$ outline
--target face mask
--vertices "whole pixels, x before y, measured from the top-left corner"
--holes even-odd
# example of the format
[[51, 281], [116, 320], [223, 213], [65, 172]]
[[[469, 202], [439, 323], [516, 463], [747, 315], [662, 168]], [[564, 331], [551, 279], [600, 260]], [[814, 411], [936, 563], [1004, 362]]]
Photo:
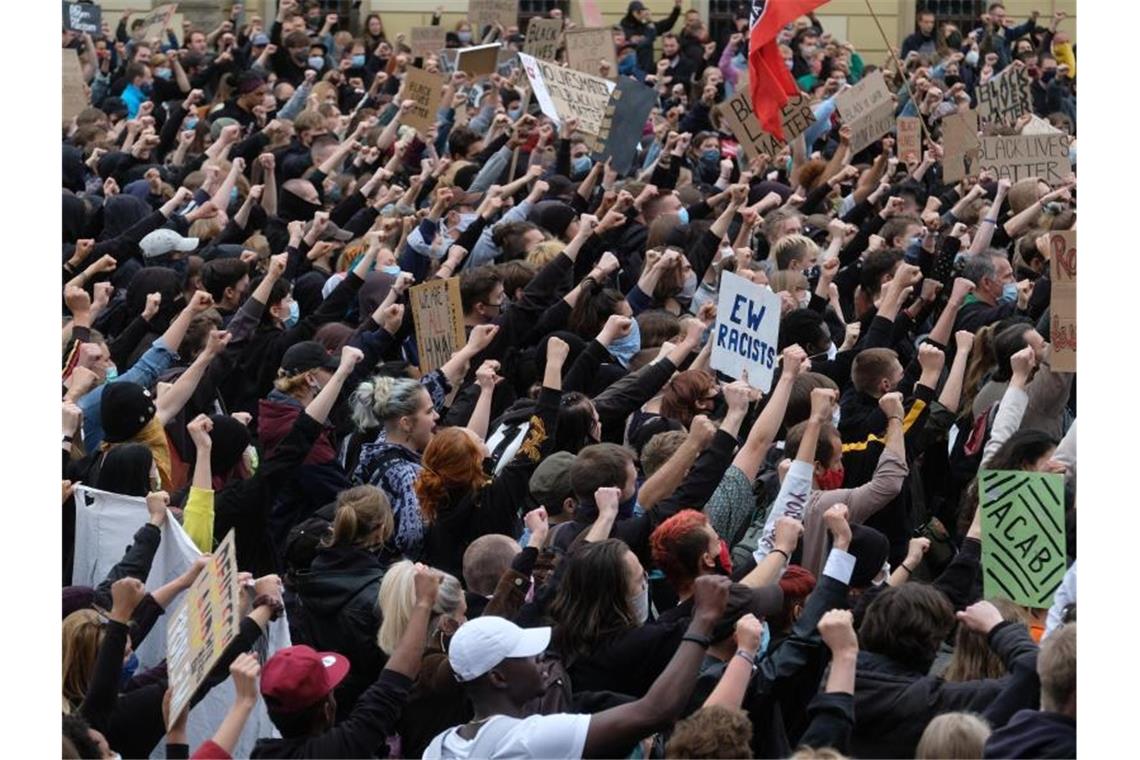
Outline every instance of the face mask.
[[1003, 285], [1002, 293], [998, 300], [999, 303], [1003, 303], [1016, 302], [1018, 298], [1018, 288], [1016, 283], [1013, 282]]
[[[832, 414], [832, 423], [833, 427], [838, 428], [840, 422], [841, 416], [841, 410], [837, 407]], [[832, 348], [834, 349], [834, 344], [832, 344]]]
[[961, 82], [961, 77], [957, 75], [947, 75], [943, 78], [947, 86], [948, 87], [952, 87], [957, 84]]
[[286, 329], [291, 328], [297, 324], [299, 320], [299, 306], [298, 301], [294, 300], [290, 302], [289, 315], [282, 321]]
[[787, 68], [789, 71], [793, 69], [794, 65], [794, 60], [789, 58], [790, 59], [785, 59], [785, 64]]
[[967, 65], [972, 66], [977, 66], [979, 59], [979, 54], [977, 50], [971, 50], [966, 54], [964, 59]]
[[229, 197], [229, 203], [232, 204], [236, 203], [240, 197], [237, 186], [231, 189]]
[[758, 660], [766, 655], [771, 641], [771, 635], [769, 626], [767, 621], [765, 619], [762, 623], [762, 628], [760, 645], [757, 651], [756, 658]]
[[680, 223], [683, 225], [688, 225], [690, 220], [689, 215], [687, 208], [682, 207], [677, 213], [680, 218]]
[[711, 163], [719, 163], [720, 157], [720, 153], [719, 149], [707, 149], [702, 152], [700, 157], [702, 162]]
[[112, 382], [117, 379], [118, 375], [117, 367], [113, 365], [106, 370], [105, 375], [105, 382]]
[[825, 471], [817, 476], [818, 490], [825, 491], [835, 490], [841, 488], [844, 480], [844, 468], [841, 466], [835, 469]]
[[678, 301], [686, 300], [691, 301], [696, 292], [698, 284], [697, 278], [694, 271], [687, 272], [680, 294], [676, 297]]
[[460, 42], [464, 44], [469, 44], [472, 39], [472, 33], [469, 31], [457, 31], [457, 37]]
[[339, 185], [334, 184], [334, 185], [325, 191], [325, 200], [333, 204], [339, 203], [343, 199], [343, 194]]
[[959, 49], [962, 45], [962, 36], [960, 32], [953, 32], [946, 37], [946, 43], [949, 48], [954, 49]]
[[820, 274], [820, 267], [818, 264], [803, 270], [803, 274], [809, 281], [818, 282]]
[[586, 154], [574, 159], [572, 163], [572, 174], [576, 176], [583, 176], [589, 173], [592, 167], [592, 159]]
[[725, 541], [722, 538], [719, 542], [720, 546], [720, 550], [718, 555], [715, 560], [716, 572], [721, 575], [728, 577], [732, 575], [733, 566], [730, 549]]
[[139, 666], [139, 661], [137, 655], [132, 651], [122, 666], [120, 681], [120, 689], [125, 688], [126, 684], [130, 681]]
[[351, 57], [351, 65], [357, 68], [361, 68], [365, 66], [366, 56], [363, 54], [358, 54]]
[[632, 320], [630, 333], [612, 342], [609, 347], [609, 351], [621, 366], [628, 368], [633, 357], [641, 348], [641, 339], [637, 320]]
[[619, 73], [625, 75], [631, 75], [635, 73], [636, 67], [636, 60], [634, 56], [628, 56], [619, 61]]
[[1056, 74], [1056, 70], [1050, 69], [1052, 70], [1043, 71], [1041, 75], [1041, 81], [1046, 84], [1050, 82], [1055, 78]]
[[243, 458], [250, 476], [256, 473], [259, 466], [259, 457], [256, 447], [251, 444], [248, 446], [243, 454]]
[[319, 71], [324, 68], [324, 58], [321, 56], [309, 56], [307, 59], [307, 63], [309, 68]]
[[147, 82], [143, 83], [140, 87], [140, 89], [143, 93], [148, 95], [152, 93], [153, 87], [153, 82]]
[[158, 68], [154, 70], [154, 75], [159, 78], [165, 80], [170, 80], [172, 77], [172, 73], [171, 69], [167, 68]]
[[798, 301], [800, 308], [807, 308], [810, 302], [811, 298], [811, 294], [805, 290], [802, 295], [798, 297]]
[[649, 615], [649, 589], [648, 582], [645, 582], [644, 589], [629, 597], [630, 605], [635, 619], [639, 625], [643, 625], [648, 621]]
[[380, 267], [380, 271], [393, 276], [396, 277], [400, 274], [401, 270], [399, 264], [393, 264], [391, 265], [387, 265]]
[[890, 575], [890, 566], [888, 561], [884, 561], [883, 566], [880, 571], [871, 582], [871, 586], [878, 587], [883, 586], [887, 581]]
[[635, 510], [637, 506], [637, 495], [635, 491], [633, 496], [619, 503], [618, 516], [619, 519], [627, 519], [634, 516]]
[[185, 130], [191, 130], [195, 129], [198, 124], [199, 120], [197, 116], [192, 116], [187, 119], [184, 126]]

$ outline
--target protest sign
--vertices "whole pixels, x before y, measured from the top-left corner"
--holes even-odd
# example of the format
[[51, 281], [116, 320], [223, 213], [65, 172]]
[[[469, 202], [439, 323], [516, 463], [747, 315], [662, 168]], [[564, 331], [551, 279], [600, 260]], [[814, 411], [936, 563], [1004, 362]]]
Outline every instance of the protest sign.
[[467, 17], [477, 28], [477, 35], [487, 25], [501, 24], [505, 28], [518, 25], [518, 0], [470, 0], [467, 10]]
[[1075, 230], [1049, 232], [1050, 265], [1051, 270], [1050, 312], [1052, 353], [1050, 363], [1052, 370], [1060, 372], [1077, 372], [1077, 316], [1076, 309], [1077, 287], [1077, 242]]
[[498, 60], [501, 44], [497, 42], [490, 44], [459, 49], [457, 55], [456, 70], [465, 72], [469, 77], [473, 79], [489, 75], [496, 72], [498, 67]]
[[542, 112], [560, 125], [563, 118], [573, 116], [578, 119], [578, 129], [585, 134], [599, 135], [611, 93], [615, 86], [614, 82], [534, 58], [519, 52], [519, 57]]
[[191, 585], [182, 604], [172, 617], [172, 625], [167, 626], [167, 659], [169, 683], [172, 693], [169, 712], [168, 728], [180, 717], [194, 693], [205, 680], [220, 657], [239, 632], [240, 614], [240, 590], [234, 544], [234, 531], [231, 530], [211, 555], [209, 561]]
[[71, 2], [62, 2], [64, 28], [71, 31], [95, 35], [101, 33], [101, 6], [90, 4], [82, 4]]
[[1003, 597], [1017, 604], [1035, 608], [1048, 608], [1066, 570], [1064, 495], [1064, 475], [1024, 471], [982, 470], [978, 475], [979, 507], [982, 511], [982, 561], [985, 598]]
[[610, 78], [616, 78], [616, 69], [613, 39], [613, 35], [609, 28], [572, 29], [565, 33], [565, 45], [568, 65], [572, 69], [596, 76], [602, 76], [601, 62], [606, 61], [610, 66]]
[[746, 370], [750, 386], [765, 392], [770, 389], [777, 359], [777, 343], [781, 311], [781, 298], [768, 289], [730, 272], [723, 272], [717, 307], [717, 318], [713, 330], [713, 344], [710, 366], [736, 379], [742, 379]]
[[907, 117], [899, 116], [897, 120], [896, 138], [897, 142], [897, 154], [903, 162], [912, 161], [919, 162], [922, 157], [921, 126], [919, 117]]
[[84, 79], [80, 62], [75, 50], [62, 48], [62, 120], [68, 122], [88, 106], [88, 98], [84, 88]]
[[148, 14], [143, 17], [141, 26], [134, 36], [138, 40], [162, 40], [166, 29], [169, 25], [172, 18], [177, 9], [177, 3], [170, 3], [155, 8]]
[[[745, 149], [750, 160], [764, 154], [773, 159], [785, 143], [763, 130], [755, 116], [747, 86], [740, 86], [732, 98], [716, 107], [722, 121]], [[786, 139], [792, 140], [806, 130], [816, 120], [809, 99], [801, 95], [791, 97], [781, 110], [782, 125]]]
[[444, 79], [441, 75], [424, 71], [416, 67], [408, 66], [404, 84], [404, 98], [416, 102], [407, 113], [401, 116], [402, 123], [409, 125], [425, 136], [435, 123], [439, 109]]
[[448, 361], [466, 342], [458, 276], [446, 279], [433, 279], [409, 289], [421, 371], [425, 373], [433, 371]]
[[1030, 177], [1037, 177], [1054, 188], [1059, 185], [1071, 175], [1071, 167], [1069, 159], [1069, 136], [1062, 134], [1041, 135], [986, 136], [982, 138], [975, 171], [988, 170], [998, 179], [1008, 179], [1011, 183]]
[[1026, 68], [1009, 66], [1002, 73], [976, 88], [977, 109], [981, 122], [992, 125], [997, 124], [1013, 126], [1021, 115], [1032, 112], [1032, 98], [1030, 88], [1030, 79]]
[[963, 113], [952, 113], [942, 118], [943, 176], [946, 182], [958, 182], [966, 176], [974, 176], [978, 173], [974, 167], [980, 148], [980, 140], [978, 136], [978, 114], [974, 109]]
[[413, 57], [424, 57], [437, 53], [446, 46], [446, 30], [441, 26], [428, 26], [424, 27], [411, 27], [410, 32], [410, 46]]
[[561, 19], [536, 18], [531, 18], [528, 23], [523, 52], [535, 58], [551, 61], [555, 61], [560, 43], [563, 23]]
[[835, 95], [835, 101], [843, 122], [851, 128], [850, 148], [853, 154], [859, 152], [889, 132], [895, 125], [895, 105], [884, 79], [882, 71], [876, 70], [852, 87]]
[[1046, 120], [1034, 114], [1030, 114], [1029, 122], [1023, 127], [1020, 133], [1022, 135], [1062, 134], [1063, 130], [1056, 128]]
[[612, 157], [612, 166], [620, 175], [628, 172], [634, 161], [637, 146], [641, 139], [644, 125], [657, 101], [656, 91], [626, 76], [618, 80], [610, 98], [593, 150], [593, 160], [600, 162]]

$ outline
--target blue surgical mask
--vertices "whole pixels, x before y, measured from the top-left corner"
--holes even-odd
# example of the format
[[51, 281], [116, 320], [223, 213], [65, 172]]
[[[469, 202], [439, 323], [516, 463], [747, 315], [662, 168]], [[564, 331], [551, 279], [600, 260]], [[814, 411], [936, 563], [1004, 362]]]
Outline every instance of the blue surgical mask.
[[117, 366], [112, 365], [106, 370], [105, 375], [105, 379], [107, 383], [112, 382], [116, 380], [118, 376]]
[[458, 39], [461, 43], [468, 44], [472, 41], [472, 33], [469, 31], [459, 31], [456, 33]]
[[139, 667], [139, 660], [136, 654], [132, 651], [123, 664], [121, 674], [119, 688], [124, 689]]
[[324, 58], [321, 56], [308, 56], [307, 63], [309, 68], [319, 71], [324, 68]]
[[230, 192], [229, 201], [230, 204], [236, 203], [239, 199], [240, 195], [237, 187], [233, 187]]
[[970, 50], [970, 51], [966, 53], [964, 60], [967, 65], [972, 66], [977, 66], [979, 59], [979, 54], [977, 50]]
[[400, 265], [396, 264], [386, 265], [379, 268], [381, 272], [388, 274], [394, 277], [398, 277], [401, 271]]
[[632, 319], [630, 333], [612, 342], [609, 347], [609, 352], [623, 367], [628, 368], [632, 359], [641, 349], [641, 338], [637, 321]]
[[633, 612], [638, 624], [643, 625], [648, 621], [650, 610], [650, 598], [648, 581], [646, 581], [643, 589], [629, 598], [630, 603], [633, 608]]
[[139, 89], [144, 93], [148, 95], [152, 93], [153, 89], [153, 82], [147, 81], [142, 84]]
[[998, 298], [999, 303], [1003, 303], [1016, 302], [1018, 298], [1018, 286], [1014, 281], [1003, 285], [1002, 293], [999, 299]]
[[683, 207], [676, 212], [680, 218], [680, 222], [683, 226], [689, 224], [689, 214], [687, 208]]
[[521, 106], [517, 107], [514, 107], [508, 110], [508, 114], [509, 118], [513, 121], [517, 121], [521, 117], [523, 112]]
[[832, 414], [832, 423], [833, 427], [838, 428], [841, 417], [841, 413], [840, 408], [836, 407]]
[[766, 619], [762, 623], [760, 645], [759, 645], [755, 659], [757, 661], [766, 655], [771, 642], [771, 637], [770, 628]]
[[719, 163], [721, 154], [719, 149], [712, 148], [714, 149], [707, 149], [701, 152], [701, 161], [709, 163]]
[[187, 130], [191, 130], [195, 129], [199, 122], [198, 116], [190, 116], [184, 123], [184, 128]]
[[290, 304], [290, 309], [289, 314], [283, 321], [284, 326], [287, 328], [291, 328], [297, 324], [300, 316], [299, 311], [299, 303], [294, 299]]
[[592, 167], [592, 159], [587, 155], [582, 155], [572, 161], [572, 175], [581, 176], [588, 174]]
[[170, 80], [172, 77], [172, 70], [168, 68], [156, 68], [153, 73], [157, 78], [165, 80]]
[[351, 65], [357, 68], [361, 68], [365, 66], [366, 58], [365, 54], [356, 54], [351, 57]]

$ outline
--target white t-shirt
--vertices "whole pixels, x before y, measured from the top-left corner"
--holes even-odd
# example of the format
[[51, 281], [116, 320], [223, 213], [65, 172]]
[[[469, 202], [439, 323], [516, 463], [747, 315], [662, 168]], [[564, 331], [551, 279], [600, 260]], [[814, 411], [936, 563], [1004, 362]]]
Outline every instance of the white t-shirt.
[[[493, 726], [500, 737], [493, 746], [478, 746], [479, 756], [491, 760], [529, 760], [533, 758], [582, 758], [591, 715], [587, 714], [555, 714], [531, 716], [525, 719], [518, 719], [505, 716], [494, 716], [483, 725], [474, 739], [464, 739], [458, 734], [457, 727], [445, 731], [434, 738], [422, 756], [426, 760], [463, 760], [473, 756], [471, 752], [481, 736]], [[515, 724], [504, 732], [500, 721], [510, 721]]]

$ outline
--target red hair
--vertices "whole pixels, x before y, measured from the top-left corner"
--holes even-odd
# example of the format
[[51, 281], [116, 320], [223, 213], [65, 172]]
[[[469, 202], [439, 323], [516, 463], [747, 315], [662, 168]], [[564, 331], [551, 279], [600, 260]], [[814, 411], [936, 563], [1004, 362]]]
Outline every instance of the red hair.
[[653, 561], [662, 570], [673, 587], [679, 592], [685, 591], [699, 573], [699, 558], [708, 551], [708, 537], [704, 530], [709, 524], [708, 518], [702, 512], [692, 509], [684, 509], [661, 523], [650, 536], [650, 542]]
[[794, 609], [797, 604], [802, 604], [815, 588], [817, 581], [816, 577], [809, 571], [801, 566], [792, 564], [787, 567], [784, 574], [778, 582], [784, 596], [783, 608], [779, 616], [775, 616], [769, 621], [774, 630], [782, 630], [791, 625], [793, 619]]
[[697, 404], [705, 400], [708, 393], [718, 387], [714, 375], [701, 370], [687, 370], [677, 374], [667, 384], [662, 394], [661, 416], [680, 421], [687, 429], [699, 411]]
[[413, 486], [425, 521], [430, 523], [449, 500], [451, 492], [473, 490], [483, 486], [487, 479], [482, 467], [483, 453], [464, 428], [453, 427], [446, 429], [434, 436], [424, 451], [422, 461], [423, 467]]

